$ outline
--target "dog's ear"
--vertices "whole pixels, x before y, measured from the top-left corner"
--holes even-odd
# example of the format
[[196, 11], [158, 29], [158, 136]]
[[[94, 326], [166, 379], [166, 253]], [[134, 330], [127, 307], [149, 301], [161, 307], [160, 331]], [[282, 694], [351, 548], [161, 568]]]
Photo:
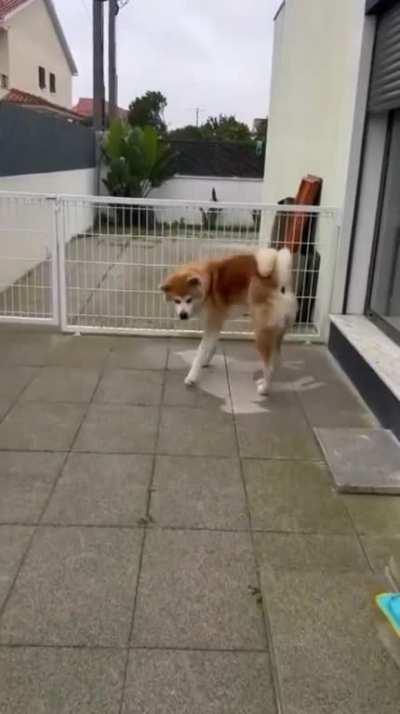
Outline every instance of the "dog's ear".
[[159, 285], [159, 289], [166, 294], [170, 292], [171, 288], [171, 286], [166, 282], [163, 283]]
[[187, 284], [191, 287], [200, 287], [202, 282], [200, 277], [197, 275], [190, 275], [187, 279]]

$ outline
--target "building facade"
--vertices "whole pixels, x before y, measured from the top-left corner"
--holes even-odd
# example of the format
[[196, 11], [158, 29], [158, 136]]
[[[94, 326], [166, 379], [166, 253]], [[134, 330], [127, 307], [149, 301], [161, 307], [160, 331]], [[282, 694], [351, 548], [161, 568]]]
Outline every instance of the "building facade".
[[323, 180], [321, 204], [338, 208], [340, 228], [332, 304], [331, 348], [384, 423], [400, 434], [400, 204], [398, 193], [400, 182], [400, 0], [285, 0], [275, 18], [273, 66], [264, 190], [264, 200], [273, 203], [294, 194], [303, 175], [314, 174]]

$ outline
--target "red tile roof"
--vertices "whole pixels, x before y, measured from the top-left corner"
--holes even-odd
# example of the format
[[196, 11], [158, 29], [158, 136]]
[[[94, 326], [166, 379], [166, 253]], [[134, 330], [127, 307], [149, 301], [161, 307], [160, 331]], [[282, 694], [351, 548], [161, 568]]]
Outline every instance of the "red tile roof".
[[0, 18], [5, 16], [19, 7], [19, 6], [24, 4], [27, 0], [0, 0]]
[[[83, 117], [93, 117], [93, 99], [89, 98], [80, 98], [77, 104], [73, 107], [73, 111]], [[122, 119], [127, 119], [128, 114], [128, 110], [119, 107], [117, 108], [118, 116]], [[108, 102], [106, 102], [106, 113], [108, 110]]]
[[10, 103], [34, 107], [41, 107], [50, 111], [78, 120], [82, 119], [82, 116], [73, 111], [61, 106], [48, 101], [42, 97], [38, 96], [13, 88], [12, 87], [2, 100], [2, 101]]

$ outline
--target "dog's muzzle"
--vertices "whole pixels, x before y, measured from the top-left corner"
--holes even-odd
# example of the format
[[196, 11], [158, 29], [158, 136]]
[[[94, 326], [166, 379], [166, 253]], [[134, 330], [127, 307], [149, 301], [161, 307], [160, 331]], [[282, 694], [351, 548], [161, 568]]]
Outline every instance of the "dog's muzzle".
[[181, 312], [179, 316], [181, 320], [187, 320], [188, 318], [188, 314], [184, 312]]

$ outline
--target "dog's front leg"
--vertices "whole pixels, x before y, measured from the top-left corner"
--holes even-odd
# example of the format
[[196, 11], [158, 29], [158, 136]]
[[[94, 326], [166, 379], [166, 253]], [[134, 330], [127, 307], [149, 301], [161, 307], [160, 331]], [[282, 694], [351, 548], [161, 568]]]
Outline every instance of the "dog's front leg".
[[215, 351], [219, 333], [217, 332], [206, 332], [201, 341], [197, 351], [190, 370], [185, 380], [185, 384], [188, 386], [194, 385], [197, 381], [200, 375], [202, 367], [209, 361]]
[[208, 350], [202, 363], [202, 367], [204, 368], [209, 366], [216, 352], [218, 343], [218, 338], [219, 336], [217, 334], [216, 338]]

